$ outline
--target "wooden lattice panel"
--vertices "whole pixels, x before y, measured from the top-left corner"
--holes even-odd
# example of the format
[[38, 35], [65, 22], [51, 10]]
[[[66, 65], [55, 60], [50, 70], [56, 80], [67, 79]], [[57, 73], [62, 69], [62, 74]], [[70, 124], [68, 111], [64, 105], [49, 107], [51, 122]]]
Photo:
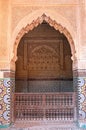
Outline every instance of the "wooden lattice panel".
[[21, 93], [16, 93], [15, 96], [15, 118], [19, 120], [25, 120], [23, 119], [34, 120], [39, 119], [54, 120], [52, 119], [58, 120], [62, 119], [63, 120], [73, 120], [74, 118], [75, 103], [74, 98], [75, 98], [74, 93], [50, 93], [42, 94], [44, 93], [39, 94], [35, 93], [37, 94], [33, 94], [25, 93], [27, 94]]

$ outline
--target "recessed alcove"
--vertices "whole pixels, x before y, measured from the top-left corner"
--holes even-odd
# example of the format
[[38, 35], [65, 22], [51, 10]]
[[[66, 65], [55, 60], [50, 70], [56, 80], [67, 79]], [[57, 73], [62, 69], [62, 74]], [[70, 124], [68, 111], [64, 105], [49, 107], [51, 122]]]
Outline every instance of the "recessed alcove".
[[72, 68], [71, 51], [70, 46], [66, 37], [61, 33], [57, 30], [56, 30], [47, 23], [43, 21], [44, 22], [37, 27], [25, 34], [20, 41], [17, 52], [18, 59], [16, 62], [16, 92], [27, 92], [31, 93], [40, 92], [73, 92], [73, 75]]
[[18, 60], [16, 62], [15, 87], [16, 85], [15, 98], [15, 119], [20, 120], [24, 120], [28, 119], [29, 121], [34, 120], [64, 120], [69, 121], [67, 120], [73, 121], [75, 118], [75, 102], [74, 97], [75, 99], [75, 94], [73, 88], [73, 76], [72, 67], [71, 52], [70, 45], [68, 42], [67, 38], [61, 33], [57, 30], [56, 30], [47, 23], [43, 21], [43, 23], [39, 25], [35, 28], [27, 33], [22, 37], [18, 46], [17, 53]]

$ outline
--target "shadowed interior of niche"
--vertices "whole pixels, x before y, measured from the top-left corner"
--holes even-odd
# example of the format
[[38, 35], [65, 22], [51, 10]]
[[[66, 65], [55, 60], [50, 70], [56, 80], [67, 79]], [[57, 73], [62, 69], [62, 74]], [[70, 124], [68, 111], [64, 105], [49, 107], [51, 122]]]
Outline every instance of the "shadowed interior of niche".
[[32, 93], [45, 92], [73, 92], [73, 74], [72, 70], [71, 51], [70, 46], [66, 37], [61, 33], [57, 30], [56, 30], [47, 23], [44, 20], [42, 24], [41, 24], [37, 27], [23, 36], [19, 44], [17, 52], [18, 58], [18, 59], [16, 62], [16, 92], [27, 92]]

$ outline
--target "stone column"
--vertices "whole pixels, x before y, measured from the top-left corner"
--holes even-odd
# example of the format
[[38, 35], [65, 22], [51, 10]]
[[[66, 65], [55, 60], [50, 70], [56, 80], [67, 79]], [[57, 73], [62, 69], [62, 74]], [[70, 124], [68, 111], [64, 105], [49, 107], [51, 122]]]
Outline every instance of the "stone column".
[[10, 126], [12, 124], [13, 120], [13, 109], [14, 111], [13, 101], [14, 97], [13, 97], [15, 82], [15, 76], [14, 78], [15, 74], [14, 71], [8, 70], [1, 70], [0, 73], [0, 128], [6, 128]]
[[77, 109], [77, 116], [78, 126], [82, 128], [86, 128], [86, 70], [82, 69], [77, 69], [79, 70], [74, 70], [74, 85], [76, 93], [76, 97]]

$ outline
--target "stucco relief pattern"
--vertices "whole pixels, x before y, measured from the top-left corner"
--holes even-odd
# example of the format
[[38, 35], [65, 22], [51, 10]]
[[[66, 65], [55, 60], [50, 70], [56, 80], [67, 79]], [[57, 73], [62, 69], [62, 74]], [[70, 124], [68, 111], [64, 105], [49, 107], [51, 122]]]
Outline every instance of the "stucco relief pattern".
[[[61, 14], [59, 15], [64, 16], [68, 19], [69, 19], [70, 22], [73, 27], [74, 27], [74, 28], [76, 32], [76, 23], [75, 22], [76, 18], [75, 13], [76, 9], [76, 5], [74, 6], [69, 5], [71, 6], [71, 11], [70, 9], [69, 11], [70, 7], [69, 8], [67, 4], [69, 3], [65, 4], [63, 4], [65, 9], [65, 6], [68, 10], [63, 11], [63, 6], [57, 7], [54, 5], [56, 3], [53, 3], [53, 6], [51, 3], [50, 6], [48, 4], [44, 4], [44, 7], [41, 8], [40, 6], [36, 5], [34, 7], [34, 4], [30, 4], [32, 5], [24, 3], [23, 5], [27, 5], [29, 6], [25, 6], [19, 5], [21, 6], [17, 5], [17, 4], [12, 6], [12, 15], [13, 13], [12, 18], [12, 30], [14, 30], [14, 29], [20, 20], [26, 16], [27, 15], [38, 10], [41, 10], [42, 8], [43, 12], [46, 12], [46, 10], [51, 10], [59, 13], [56, 15]], [[41, 5], [43, 5], [43, 2], [45, 1], [42, 1]], [[72, 21], [71, 19], [72, 16]], [[36, 3], [37, 5], [37, 2]], [[68, 13], [69, 12], [71, 13]]]
[[14, 80], [9, 78], [4, 78], [0, 79], [0, 126], [4, 126], [5, 124], [5, 126], [10, 124], [11, 122], [11, 105], [12, 107], [11, 103], [12, 93], [12, 89], [14, 85]]
[[79, 97], [78, 101], [79, 100], [78, 104], [79, 102], [78, 106], [79, 104], [79, 125], [81, 126], [86, 125], [86, 124], [83, 124], [83, 121], [86, 121], [86, 78], [84, 77], [79, 77], [78, 80], [78, 99]]
[[72, 60], [76, 59], [75, 53], [75, 49], [73, 40], [70, 34], [66, 29], [67, 28], [63, 27], [54, 20], [52, 20], [48, 15], [47, 17], [44, 13], [41, 17], [39, 17], [35, 20], [33, 20], [31, 24], [27, 24], [27, 26], [22, 28], [18, 34], [16, 38], [16, 40], [14, 46], [14, 51], [13, 49], [14, 56], [12, 60], [13, 61], [15, 62], [17, 59], [17, 48], [20, 41], [20, 40], [24, 34], [30, 32], [28, 31], [32, 30], [39, 25], [44, 21], [46, 21], [52, 28], [53, 26], [55, 30], [59, 30], [59, 32], [64, 34], [67, 38], [71, 47], [72, 58], [71, 56]]

